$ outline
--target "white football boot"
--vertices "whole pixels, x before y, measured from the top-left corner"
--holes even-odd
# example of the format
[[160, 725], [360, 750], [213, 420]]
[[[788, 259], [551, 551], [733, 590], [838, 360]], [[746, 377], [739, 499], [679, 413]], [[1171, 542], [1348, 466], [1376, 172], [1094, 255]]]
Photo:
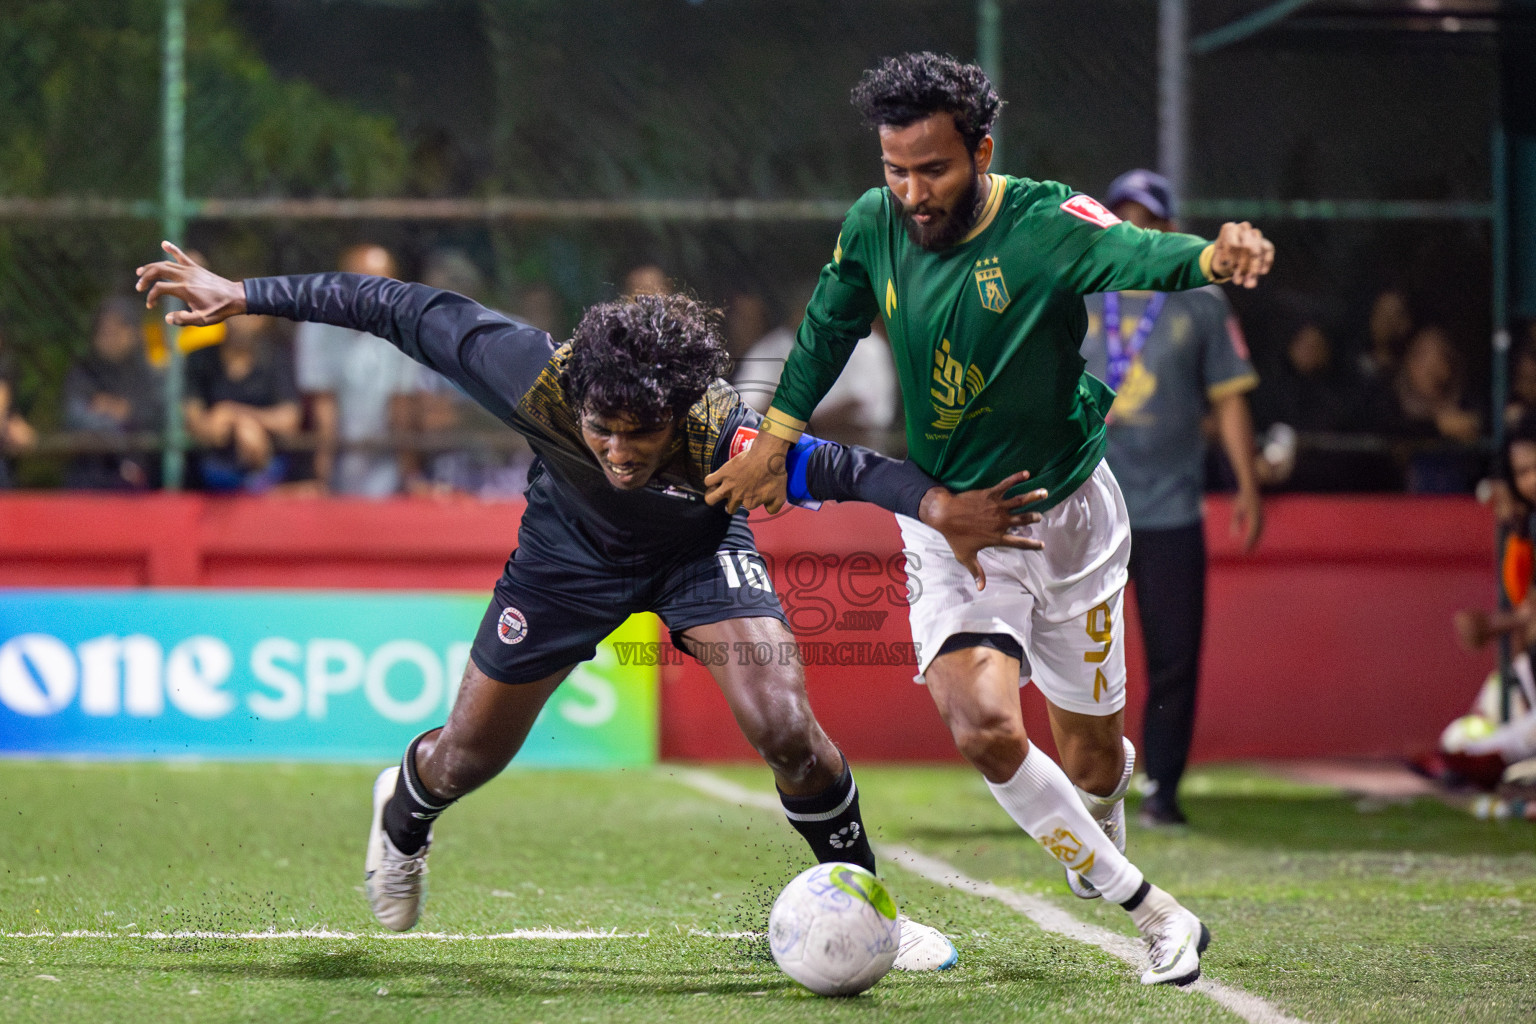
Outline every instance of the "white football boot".
[[[1135, 766], [1135, 747], [1128, 738], [1122, 737], [1125, 754], [1125, 762], [1121, 780], [1115, 790], [1107, 797], [1099, 798], [1077, 789], [1092, 817], [1095, 808], [1087, 805], [1089, 800], [1104, 802], [1113, 801], [1113, 807], [1106, 816], [1096, 819], [1106, 836], [1111, 839], [1118, 851], [1123, 854], [1126, 849], [1126, 838], [1124, 800]], [[1099, 890], [1083, 876], [1069, 868], [1065, 872], [1070, 892], [1082, 899], [1096, 899], [1101, 897]]]
[[938, 929], [915, 922], [904, 914], [898, 916], [900, 928], [898, 953], [892, 969], [908, 971], [936, 971], [945, 970], [957, 964], [958, 954], [952, 942]]
[[426, 894], [427, 857], [431, 839], [414, 855], [403, 855], [390, 840], [383, 822], [385, 806], [393, 795], [401, 768], [397, 765], [386, 769], [377, 777], [373, 791], [373, 816], [369, 836], [365, 864], [365, 888], [374, 917], [385, 927], [398, 932], [407, 931], [417, 923]]
[[1200, 977], [1200, 959], [1211, 941], [1209, 930], [1195, 915], [1161, 890], [1154, 889], [1147, 899], [1157, 898], [1164, 906], [1140, 929], [1143, 939], [1150, 946], [1150, 967], [1140, 976], [1143, 985], [1169, 984], [1181, 986], [1190, 984]]

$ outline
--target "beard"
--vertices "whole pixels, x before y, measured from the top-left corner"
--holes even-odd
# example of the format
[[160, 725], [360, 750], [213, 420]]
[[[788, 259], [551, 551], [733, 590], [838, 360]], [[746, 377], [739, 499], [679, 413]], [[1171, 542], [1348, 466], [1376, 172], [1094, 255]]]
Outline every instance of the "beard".
[[[910, 241], [928, 251], [937, 251], [950, 247], [961, 239], [975, 223], [980, 197], [980, 175], [973, 175], [964, 191], [948, 209], [939, 209], [931, 203], [909, 209], [896, 200], [903, 225]], [[914, 220], [914, 213], [934, 214], [936, 218], [924, 226]]]

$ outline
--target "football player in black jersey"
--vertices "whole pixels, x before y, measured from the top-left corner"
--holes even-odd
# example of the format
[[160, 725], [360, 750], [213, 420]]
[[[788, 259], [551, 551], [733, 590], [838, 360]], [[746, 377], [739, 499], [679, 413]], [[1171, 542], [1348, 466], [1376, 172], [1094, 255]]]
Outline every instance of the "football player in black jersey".
[[[703, 478], [751, 444], [761, 420], [722, 378], [728, 363], [714, 312], [686, 296], [639, 296], [589, 309], [568, 344], [450, 292], [378, 277], [336, 273], [230, 281], [194, 264], [173, 244], [163, 244], [170, 259], [139, 267], [137, 287], [152, 307], [162, 296], [180, 299], [188, 308], [166, 314], [170, 324], [208, 325], [245, 312], [334, 324], [375, 334], [449, 379], [527, 439], [536, 454], [516, 547], [493, 591], [447, 724], [413, 739], [400, 762], [378, 776], [365, 870], [370, 903], [378, 920], [391, 930], [409, 930], [420, 916], [433, 822], [451, 803], [497, 776], [515, 756], [544, 703], [576, 665], [593, 657], [598, 643], [633, 612], [653, 611], [666, 623], [676, 646], [691, 653], [741, 650], [745, 642], [793, 651], [794, 641], [745, 517], [705, 503]], [[876, 868], [850, 768], [810, 711], [799, 660], [759, 666], [750, 659], [703, 657], [745, 735], [771, 768], [786, 814], [820, 861], [845, 861]], [[1004, 499], [1023, 473], [984, 491], [952, 494], [910, 463], [807, 436], [788, 453], [782, 466], [791, 500], [813, 508], [824, 500], [864, 500], [919, 519], [941, 531], [982, 584], [975, 553], [987, 546], [1039, 547], [1009, 531], [1039, 519], [1018, 509], [1045, 496], [1042, 491]], [[958, 954], [942, 932], [903, 918], [898, 969], [933, 970], [952, 966]]]

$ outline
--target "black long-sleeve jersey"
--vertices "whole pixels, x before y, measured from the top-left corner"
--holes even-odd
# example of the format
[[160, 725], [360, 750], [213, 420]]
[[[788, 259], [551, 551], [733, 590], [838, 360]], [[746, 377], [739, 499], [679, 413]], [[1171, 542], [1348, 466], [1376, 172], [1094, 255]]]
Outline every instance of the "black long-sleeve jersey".
[[[526, 437], [538, 458], [532, 471], [520, 542], [558, 551], [575, 541], [602, 561], [657, 562], [720, 543], [732, 515], [704, 502], [704, 479], [754, 438], [761, 419], [724, 380], [717, 380], [688, 411], [680, 427], [675, 454], [644, 488], [628, 492], [611, 486], [581, 435], [578, 411], [572, 408], [561, 385], [561, 372], [570, 355], [570, 345], [556, 346], [550, 335], [454, 293], [385, 278], [339, 273], [249, 279], [244, 283], [248, 312], [331, 324], [364, 331], [390, 341], [410, 357], [450, 379], [495, 416]], [[788, 461], [791, 499], [813, 505], [825, 500], [864, 500], [915, 518], [922, 496], [936, 483], [913, 463], [894, 460], [867, 449], [808, 438], [797, 445]]]

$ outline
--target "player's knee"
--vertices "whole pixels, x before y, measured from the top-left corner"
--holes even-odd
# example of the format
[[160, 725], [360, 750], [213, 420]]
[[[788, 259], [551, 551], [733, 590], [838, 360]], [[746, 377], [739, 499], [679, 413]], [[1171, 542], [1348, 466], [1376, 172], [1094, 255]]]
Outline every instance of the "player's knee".
[[809, 771], [815, 760], [812, 731], [809, 722], [769, 722], [764, 724], [750, 740], [768, 765], [776, 774], [794, 780]]
[[1020, 723], [1002, 716], [952, 723], [952, 732], [957, 748], [963, 757], [989, 777], [999, 773], [1006, 775], [1005, 766], [1017, 767], [1027, 752], [1027, 737]]
[[1073, 784], [1087, 792], [1102, 795], [1109, 795], [1120, 785], [1124, 767], [1124, 747], [1118, 735], [1108, 738], [1075, 738], [1069, 735], [1060, 737], [1059, 750], [1063, 769]]

